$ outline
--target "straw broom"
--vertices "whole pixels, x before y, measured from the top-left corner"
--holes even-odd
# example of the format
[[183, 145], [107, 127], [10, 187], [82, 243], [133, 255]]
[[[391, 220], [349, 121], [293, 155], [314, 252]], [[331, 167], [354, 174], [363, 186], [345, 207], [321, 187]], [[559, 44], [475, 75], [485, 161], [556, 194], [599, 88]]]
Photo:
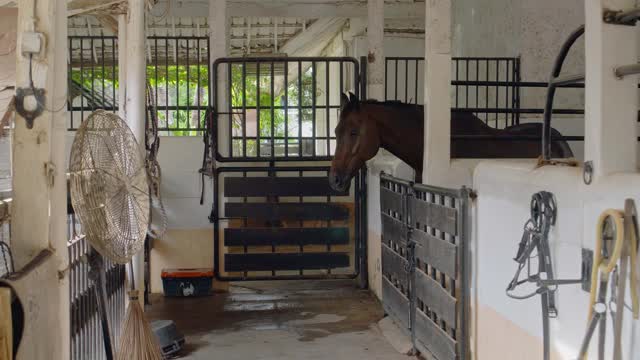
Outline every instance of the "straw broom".
[[133, 277], [133, 266], [130, 262], [131, 281], [132, 289], [129, 293], [129, 304], [127, 310], [120, 337], [116, 360], [162, 360], [164, 359], [157, 339], [144, 315], [144, 312], [138, 300], [138, 292], [135, 288]]

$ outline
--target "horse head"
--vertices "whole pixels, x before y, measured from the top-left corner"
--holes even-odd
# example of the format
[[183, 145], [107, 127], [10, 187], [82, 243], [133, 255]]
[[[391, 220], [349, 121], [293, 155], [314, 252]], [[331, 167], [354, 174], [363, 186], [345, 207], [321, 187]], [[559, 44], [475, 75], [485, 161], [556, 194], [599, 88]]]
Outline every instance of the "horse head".
[[341, 95], [341, 106], [340, 119], [335, 131], [336, 139], [337, 143], [334, 157], [332, 161], [329, 177], [330, 187], [337, 191], [344, 191], [348, 189], [352, 179], [359, 169], [363, 167], [366, 161], [374, 157], [380, 148], [380, 137], [378, 129], [374, 121], [370, 121], [368, 113], [353, 93], [349, 93], [349, 98], [344, 94]]

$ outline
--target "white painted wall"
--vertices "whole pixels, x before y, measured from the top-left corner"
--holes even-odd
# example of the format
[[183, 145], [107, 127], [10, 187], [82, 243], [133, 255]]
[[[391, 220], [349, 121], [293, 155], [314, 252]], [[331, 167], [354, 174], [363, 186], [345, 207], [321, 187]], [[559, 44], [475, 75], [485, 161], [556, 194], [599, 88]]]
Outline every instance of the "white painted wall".
[[[542, 352], [542, 333], [540, 303], [539, 296], [523, 301], [512, 300], [505, 295], [505, 289], [516, 269], [516, 263], [512, 260], [521, 237], [524, 223], [530, 216], [529, 207], [531, 194], [543, 190], [555, 193], [558, 206], [558, 223], [550, 232], [551, 255], [558, 278], [571, 279], [580, 278], [581, 248], [593, 248], [595, 237], [595, 224], [600, 213], [609, 208], [623, 209], [625, 198], [632, 198], [640, 205], [640, 174], [617, 174], [606, 178], [597, 184], [587, 186], [583, 184], [580, 168], [546, 167], [536, 169], [533, 161], [486, 161], [477, 166], [474, 176], [474, 187], [478, 194], [473, 213], [474, 241], [474, 279], [476, 334], [477, 354], [479, 359], [503, 358], [517, 359], [540, 359]], [[551, 320], [551, 336], [553, 349], [558, 359], [572, 359], [576, 357], [585, 330], [588, 304], [588, 293], [582, 291], [579, 285], [566, 285], [559, 288], [557, 294], [559, 317]], [[625, 309], [624, 338], [625, 359], [636, 359], [640, 342], [640, 322], [632, 321], [631, 312]], [[611, 341], [611, 332], [607, 336]], [[612, 353], [609, 346], [608, 354]]]

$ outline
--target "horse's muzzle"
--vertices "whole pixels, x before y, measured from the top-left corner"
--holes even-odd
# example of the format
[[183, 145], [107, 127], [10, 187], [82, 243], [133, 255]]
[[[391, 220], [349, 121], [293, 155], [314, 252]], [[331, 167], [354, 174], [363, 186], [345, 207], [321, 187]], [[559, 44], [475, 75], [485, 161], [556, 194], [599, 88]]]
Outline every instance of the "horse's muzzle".
[[336, 191], [342, 192], [348, 189], [350, 184], [350, 182], [348, 178], [347, 177], [337, 173], [333, 172], [331, 172], [329, 176], [329, 183], [331, 188]]

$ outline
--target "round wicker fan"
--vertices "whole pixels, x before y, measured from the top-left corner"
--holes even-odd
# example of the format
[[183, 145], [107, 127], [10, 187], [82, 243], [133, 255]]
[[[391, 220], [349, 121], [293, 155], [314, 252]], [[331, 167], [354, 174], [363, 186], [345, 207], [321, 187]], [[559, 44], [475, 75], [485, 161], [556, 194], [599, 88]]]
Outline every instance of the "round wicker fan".
[[132, 256], [143, 248], [148, 226], [150, 210], [149, 190], [147, 176], [141, 150], [133, 134], [125, 122], [116, 115], [99, 109], [91, 114], [77, 130], [71, 150], [69, 169], [70, 173], [70, 189], [73, 208], [78, 216], [88, 240], [97, 251], [109, 259], [121, 264], [129, 262]]

